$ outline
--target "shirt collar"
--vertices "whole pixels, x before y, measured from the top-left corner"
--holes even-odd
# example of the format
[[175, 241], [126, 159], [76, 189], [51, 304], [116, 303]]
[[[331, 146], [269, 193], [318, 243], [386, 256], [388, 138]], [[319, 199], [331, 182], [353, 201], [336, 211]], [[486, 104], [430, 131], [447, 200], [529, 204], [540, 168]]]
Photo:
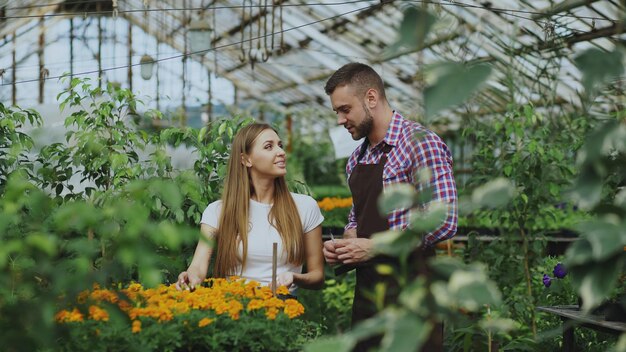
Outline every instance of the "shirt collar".
[[373, 150], [377, 150], [382, 148], [385, 144], [394, 147], [396, 146], [400, 136], [402, 123], [402, 116], [394, 110], [392, 116], [388, 129], [385, 136], [382, 141], [375, 146], [370, 149]]

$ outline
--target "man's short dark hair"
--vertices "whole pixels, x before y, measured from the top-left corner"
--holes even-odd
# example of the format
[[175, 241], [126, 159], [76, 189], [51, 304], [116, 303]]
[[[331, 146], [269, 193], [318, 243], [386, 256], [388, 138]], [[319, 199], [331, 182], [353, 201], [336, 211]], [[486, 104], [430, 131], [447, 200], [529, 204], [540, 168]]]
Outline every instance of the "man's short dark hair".
[[338, 69], [328, 80], [324, 88], [327, 95], [331, 95], [337, 87], [348, 85], [351, 85], [355, 87], [358, 95], [364, 95], [368, 89], [373, 88], [377, 90], [382, 98], [386, 98], [382, 78], [378, 75], [376, 71], [366, 64], [358, 63], [349, 63]]

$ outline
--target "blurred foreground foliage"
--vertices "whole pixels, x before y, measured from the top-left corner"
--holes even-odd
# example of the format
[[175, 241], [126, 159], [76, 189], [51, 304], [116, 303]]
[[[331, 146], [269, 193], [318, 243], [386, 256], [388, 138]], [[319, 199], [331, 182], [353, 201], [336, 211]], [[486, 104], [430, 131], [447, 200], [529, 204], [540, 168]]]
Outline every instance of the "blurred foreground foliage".
[[[197, 224], [204, 206], [219, 197], [230, 143], [236, 130], [251, 120], [236, 118], [218, 121], [200, 130], [188, 128], [170, 128], [151, 135], [135, 127], [135, 120], [138, 101], [130, 91], [109, 85], [104, 90], [93, 86], [88, 81], [74, 78], [66, 91], [59, 96], [62, 108], [70, 107], [73, 111], [64, 122], [67, 129], [65, 142], [46, 145], [35, 151], [33, 140], [23, 131], [28, 127], [40, 127], [43, 121], [37, 112], [0, 104], [0, 219], [0, 338], [6, 351], [31, 351], [53, 349], [59, 330], [52, 319], [58, 307], [95, 283], [105, 287], [134, 280], [150, 288], [164, 282], [171, 282], [186, 265], [198, 237]], [[165, 148], [181, 145], [189, 147], [196, 161], [193, 170], [174, 170]], [[159, 112], [149, 111], [154, 116], [159, 116]]]

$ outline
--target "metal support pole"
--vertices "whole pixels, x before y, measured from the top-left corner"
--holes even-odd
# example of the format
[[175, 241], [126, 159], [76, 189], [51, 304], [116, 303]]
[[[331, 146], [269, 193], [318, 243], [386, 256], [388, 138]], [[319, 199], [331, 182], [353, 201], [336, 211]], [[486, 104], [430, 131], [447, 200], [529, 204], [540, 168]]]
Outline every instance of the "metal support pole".
[[17, 105], [16, 102], [17, 88], [16, 83], [17, 79], [16, 74], [16, 65], [17, 67], [16, 60], [16, 32], [13, 32], [12, 43], [12, 104], [13, 106]]
[[45, 67], [44, 66], [44, 46], [45, 41], [44, 28], [44, 18], [41, 18], [39, 22], [40, 30], [38, 46], [38, 51], [39, 73], [39, 101], [38, 99], [39, 104], [44, 104], [44, 85], [45, 81], [44, 72]]
[[[98, 18], [98, 73], [98, 87], [101, 88], [102, 84], [102, 77], [103, 73], [102, 68], [102, 42], [103, 38], [102, 35], [103, 30], [102, 25], [102, 17], [99, 13]], [[97, 12], [100, 13], [101, 11], [101, 4], [102, 3], [98, 2], [96, 8], [97, 8]]]
[[70, 85], [71, 83], [72, 78], [73, 80], [74, 68], [73, 69], [74, 62], [74, 37], [75, 39], [74, 32], [74, 23], [73, 18], [69, 18], [70, 30], [69, 40], [70, 54]]
[[208, 123], [212, 122], [212, 82], [211, 71], [207, 69], [208, 75], [208, 103], [207, 105]]
[[132, 56], [133, 51], [132, 48], [132, 24], [129, 20], [128, 25], [128, 36], [127, 40], [128, 54], [128, 65], [127, 78], [129, 86], [129, 88], [132, 92], [133, 89], [133, 85]]

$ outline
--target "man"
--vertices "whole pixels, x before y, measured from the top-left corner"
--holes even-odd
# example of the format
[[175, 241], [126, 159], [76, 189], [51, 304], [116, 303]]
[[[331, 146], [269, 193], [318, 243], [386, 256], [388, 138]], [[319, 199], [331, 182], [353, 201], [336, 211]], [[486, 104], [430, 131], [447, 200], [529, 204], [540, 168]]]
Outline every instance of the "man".
[[[360, 63], [350, 63], [337, 70], [326, 83], [325, 91], [330, 97], [333, 110], [338, 114], [337, 122], [348, 130], [354, 140], [365, 138], [363, 144], [355, 150], [349, 158], [346, 168], [348, 182], [353, 198], [353, 204], [344, 233], [343, 239], [325, 242], [323, 251], [327, 262], [331, 264], [348, 264], [356, 266], [357, 280], [352, 315], [353, 325], [374, 315], [376, 311], [371, 300], [371, 295], [377, 283], [384, 283], [386, 287], [385, 305], [397, 299], [397, 284], [392, 277], [378, 274], [375, 263], [399, 264], [396, 259], [374, 255], [370, 235], [387, 230], [404, 230], [409, 224], [409, 209], [394, 211], [386, 215], [378, 213], [377, 201], [384, 188], [395, 183], [409, 183], [421, 190], [417, 174], [418, 169], [428, 168], [431, 172], [432, 199], [444, 202], [448, 205], [448, 215], [441, 227], [425, 236], [422, 244], [409, 258], [412, 277], [426, 273], [425, 261], [434, 254], [434, 244], [455, 235], [457, 222], [457, 196], [455, 182], [453, 177], [451, 153], [441, 138], [416, 122], [407, 120], [391, 108], [387, 100], [382, 79], [371, 67]], [[442, 325], [438, 325], [433, 331], [422, 351], [439, 351], [443, 349]], [[378, 344], [379, 337], [359, 343], [355, 350], [365, 350]]]

